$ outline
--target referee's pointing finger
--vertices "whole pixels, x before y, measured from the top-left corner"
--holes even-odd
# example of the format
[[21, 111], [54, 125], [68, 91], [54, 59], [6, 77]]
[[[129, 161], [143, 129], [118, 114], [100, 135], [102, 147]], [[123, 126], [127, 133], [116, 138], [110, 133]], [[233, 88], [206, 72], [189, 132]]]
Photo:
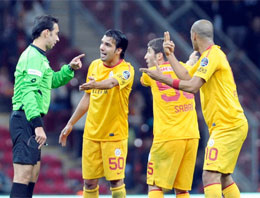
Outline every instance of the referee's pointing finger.
[[75, 58], [79, 59], [85, 56], [85, 54], [81, 54]]

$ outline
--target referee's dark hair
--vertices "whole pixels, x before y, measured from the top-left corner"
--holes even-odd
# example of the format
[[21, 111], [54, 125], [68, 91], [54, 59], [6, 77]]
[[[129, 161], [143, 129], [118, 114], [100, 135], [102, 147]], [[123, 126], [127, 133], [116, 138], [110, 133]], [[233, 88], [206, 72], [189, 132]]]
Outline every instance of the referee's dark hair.
[[124, 35], [121, 31], [117, 30], [110, 30], [112, 29], [105, 31], [105, 36], [112, 37], [116, 42], [116, 48], [121, 48], [122, 50], [121, 55], [120, 53], [120, 58], [123, 59], [128, 45], [128, 40], [125, 34]]
[[55, 23], [58, 23], [58, 19], [52, 16], [48, 15], [42, 15], [44, 16], [40, 16], [36, 17], [32, 31], [32, 38], [33, 40], [37, 38], [41, 35], [41, 32], [46, 29], [50, 30], [51, 31], [52, 31], [54, 27], [53, 27]]

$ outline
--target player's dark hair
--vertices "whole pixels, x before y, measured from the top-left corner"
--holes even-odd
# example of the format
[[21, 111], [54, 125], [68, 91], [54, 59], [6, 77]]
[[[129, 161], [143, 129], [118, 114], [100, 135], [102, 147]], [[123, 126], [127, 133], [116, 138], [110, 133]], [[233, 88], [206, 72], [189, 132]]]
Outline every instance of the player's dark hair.
[[105, 36], [110, 37], [112, 37], [116, 42], [116, 48], [121, 48], [122, 50], [120, 56], [121, 59], [123, 59], [128, 45], [128, 40], [125, 34], [124, 35], [121, 31], [117, 30], [110, 30], [112, 29], [105, 31]]
[[47, 29], [51, 31], [54, 29], [54, 24], [57, 23], [58, 23], [58, 19], [52, 16], [48, 15], [42, 15], [44, 16], [39, 16], [35, 18], [34, 25], [32, 31], [32, 38], [33, 40], [39, 37], [40, 36], [42, 31]]
[[151, 39], [148, 43], [148, 47], [150, 47], [154, 50], [155, 54], [159, 53], [163, 53], [163, 56], [166, 61], [166, 57], [167, 58], [164, 52], [163, 46], [164, 38], [160, 37], [162, 38], [156, 38], [152, 40]]

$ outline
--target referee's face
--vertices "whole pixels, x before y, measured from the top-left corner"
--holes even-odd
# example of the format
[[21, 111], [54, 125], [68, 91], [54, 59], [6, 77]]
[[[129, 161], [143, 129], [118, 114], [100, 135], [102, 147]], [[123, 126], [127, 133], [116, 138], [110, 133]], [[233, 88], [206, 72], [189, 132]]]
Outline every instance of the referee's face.
[[48, 50], [52, 49], [59, 40], [59, 36], [58, 35], [59, 31], [59, 27], [57, 23], [55, 23], [53, 27], [53, 30], [48, 32], [50, 33], [47, 35], [46, 48]]

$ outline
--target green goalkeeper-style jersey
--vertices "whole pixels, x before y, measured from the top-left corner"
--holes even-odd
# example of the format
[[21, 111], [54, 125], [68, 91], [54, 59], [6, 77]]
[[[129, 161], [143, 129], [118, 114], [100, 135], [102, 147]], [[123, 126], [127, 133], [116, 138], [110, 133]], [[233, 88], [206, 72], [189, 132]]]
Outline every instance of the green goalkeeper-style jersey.
[[74, 71], [70, 69], [70, 65], [64, 65], [59, 72], [54, 72], [51, 68], [48, 60], [44, 51], [37, 47], [31, 44], [27, 48], [20, 57], [16, 67], [15, 76], [14, 95], [12, 99], [13, 110], [24, 110], [27, 120], [29, 121], [35, 118], [41, 117], [41, 115], [45, 115], [48, 111], [50, 103], [51, 95], [51, 89], [59, 87], [68, 83], [72, 79], [74, 75]]

